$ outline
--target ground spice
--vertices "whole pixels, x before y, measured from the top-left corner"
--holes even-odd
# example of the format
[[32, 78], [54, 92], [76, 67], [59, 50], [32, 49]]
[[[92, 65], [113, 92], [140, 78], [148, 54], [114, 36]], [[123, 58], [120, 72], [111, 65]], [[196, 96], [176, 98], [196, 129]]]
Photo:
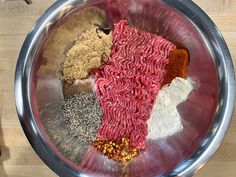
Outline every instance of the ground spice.
[[62, 65], [62, 75], [63, 73], [62, 79], [70, 83], [78, 79], [84, 79], [84, 78], [88, 77], [90, 71], [93, 69], [97, 68], [102, 65], [103, 62], [107, 61], [110, 54], [110, 50], [112, 45], [112, 31], [108, 34], [106, 34], [97, 27], [95, 26], [91, 29], [86, 31], [78, 37], [78, 39], [75, 45], [69, 50], [67, 54], [66, 59]]
[[156, 99], [154, 105], [150, 114], [150, 117], [147, 122], [148, 128], [148, 133], [147, 138], [150, 139], [157, 139], [162, 138], [173, 135], [174, 134], [181, 131], [183, 127], [181, 120], [181, 116], [177, 108], [178, 105], [186, 100], [193, 89], [193, 87], [191, 83], [191, 81], [183, 79], [184, 78], [177, 77], [172, 81], [170, 85], [166, 85], [161, 89], [156, 97]]
[[97, 140], [93, 142], [93, 145], [104, 155], [108, 157], [108, 159], [111, 159], [117, 161], [126, 162], [131, 160], [135, 158], [139, 154], [139, 150], [133, 146], [131, 144], [128, 138], [122, 138], [118, 141], [109, 140], [97, 139]]
[[[97, 7], [91, 6], [92, 7], [84, 8], [70, 16], [70, 18], [64, 23], [54, 30], [49, 33], [53, 33], [52, 34], [48, 36], [43, 48], [44, 48], [42, 55], [42, 59], [41, 60], [43, 64], [41, 65], [40, 66], [40, 73], [51, 73], [57, 71], [58, 71], [58, 64], [60, 64], [65, 60], [66, 56], [66, 54], [71, 47], [75, 44], [75, 41], [77, 41], [77, 37], [84, 33], [87, 30], [91, 29], [96, 25], [102, 26], [106, 26], [107, 18], [105, 11]], [[60, 71], [60, 76], [61, 74], [61, 69]]]
[[180, 77], [186, 79], [187, 77], [187, 67], [190, 61], [189, 53], [188, 53], [187, 49], [181, 48], [180, 49], [176, 49], [171, 52], [169, 56], [169, 62], [166, 68], [167, 72], [164, 78], [164, 80], [162, 84], [162, 86], [167, 85], [165, 84], [170, 84], [173, 79], [177, 77]]
[[74, 95], [66, 100], [62, 107], [62, 115], [69, 132], [73, 135], [71, 136], [77, 137], [80, 142], [83, 143], [89, 143], [94, 140], [96, 139], [96, 134], [99, 127], [101, 118], [103, 114], [98, 102], [94, 93], [90, 92], [86, 93], [81, 93]]

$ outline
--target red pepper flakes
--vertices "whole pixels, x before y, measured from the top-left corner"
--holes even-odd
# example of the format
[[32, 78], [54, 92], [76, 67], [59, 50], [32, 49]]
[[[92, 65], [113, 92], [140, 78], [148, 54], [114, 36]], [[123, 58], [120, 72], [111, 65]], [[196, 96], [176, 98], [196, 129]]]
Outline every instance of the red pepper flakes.
[[93, 145], [104, 155], [108, 157], [108, 159], [111, 159], [116, 161], [125, 162], [129, 161], [135, 158], [139, 153], [139, 149], [138, 149], [131, 145], [129, 139], [125, 138], [122, 138], [118, 141], [108, 140], [98, 139], [93, 142]]

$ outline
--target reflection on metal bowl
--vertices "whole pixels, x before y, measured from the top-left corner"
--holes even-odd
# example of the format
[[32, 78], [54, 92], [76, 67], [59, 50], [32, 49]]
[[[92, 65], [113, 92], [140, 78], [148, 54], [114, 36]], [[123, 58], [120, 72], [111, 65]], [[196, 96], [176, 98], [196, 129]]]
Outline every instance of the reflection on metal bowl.
[[[190, 176], [198, 170], [213, 154], [220, 144], [226, 132], [230, 122], [234, 106], [235, 86], [234, 71], [230, 54], [223, 38], [217, 28], [205, 13], [191, 1], [187, 0], [114, 0], [92, 0], [88, 1], [76, 0], [62, 0], [54, 3], [35, 24], [26, 38], [19, 57], [16, 69], [15, 82], [15, 97], [17, 110], [21, 123], [26, 135], [36, 152], [49, 167], [60, 176], [126, 176]], [[81, 10], [94, 6], [105, 12], [98, 16], [106, 25], [110, 25], [121, 19], [127, 19], [130, 25], [149, 32], [155, 33], [175, 42], [179, 42], [189, 49], [191, 60], [188, 70], [188, 75], [198, 84], [194, 91], [186, 102], [181, 105], [181, 115], [184, 128], [182, 132], [170, 137], [153, 142], [149, 142], [145, 151], [138, 157], [124, 166], [103, 157], [96, 152], [94, 148], [85, 149], [85, 156], [76, 153], [76, 144], [70, 144], [66, 141], [58, 144], [52, 141], [40, 113], [42, 109], [51, 104], [60, 105], [64, 99], [62, 85], [59, 76], [60, 63], [63, 59], [65, 51], [72, 43], [81, 26], [77, 23]], [[46, 117], [52, 121], [56, 120], [57, 109], [55, 108], [46, 113]], [[56, 136], [63, 137], [66, 131], [64, 126], [55, 126]], [[77, 163], [62, 153], [59, 146], [67, 148], [70, 157], [80, 159]]]

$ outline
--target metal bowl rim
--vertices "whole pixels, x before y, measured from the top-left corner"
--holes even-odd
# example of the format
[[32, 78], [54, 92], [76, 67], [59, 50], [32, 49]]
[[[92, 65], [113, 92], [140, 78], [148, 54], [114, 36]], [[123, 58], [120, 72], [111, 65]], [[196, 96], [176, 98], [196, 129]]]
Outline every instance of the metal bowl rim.
[[[40, 132], [34, 119], [34, 117], [30, 103], [30, 77], [31, 70], [27, 66], [33, 62], [31, 55], [34, 45], [43, 30], [47, 27], [46, 24], [52, 19], [67, 5], [76, 0], [61, 0], [55, 2], [37, 21], [29, 33], [25, 40], [19, 55], [15, 73], [15, 86], [14, 90], [15, 94], [15, 103], [20, 122], [25, 134], [33, 148], [39, 156], [54, 172], [60, 176], [87, 176], [84, 174], [78, 174], [75, 170], [68, 166], [65, 162], [61, 161], [45, 142], [43, 137]], [[228, 48], [223, 37], [215, 25], [205, 12], [194, 3], [188, 0], [178, 0], [178, 3], [183, 4], [195, 12], [198, 16], [212, 32], [213, 35], [216, 39], [223, 55], [223, 62], [227, 87], [225, 98], [226, 101], [223, 115], [215, 132], [210, 132], [209, 135], [213, 133], [207, 142], [203, 142], [202, 146], [209, 145], [203, 151], [199, 150], [188, 159], [187, 159], [170, 173], [166, 174], [166, 176], [189, 176], [193, 174], [209, 160], [212, 155], [216, 152], [226, 133], [231, 120], [234, 108], [236, 84], [235, 81], [235, 76], [232, 59]], [[81, 0], [80, 3], [85, 2]], [[166, 0], [167, 3], [171, 1]]]

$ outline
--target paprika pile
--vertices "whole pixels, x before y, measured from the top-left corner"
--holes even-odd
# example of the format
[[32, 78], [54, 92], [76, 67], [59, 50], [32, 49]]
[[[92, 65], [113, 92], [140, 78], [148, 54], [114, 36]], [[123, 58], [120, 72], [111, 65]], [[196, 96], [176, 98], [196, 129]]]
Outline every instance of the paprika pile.
[[170, 53], [169, 58], [169, 62], [166, 68], [167, 72], [164, 78], [164, 82], [163, 80], [162, 86], [172, 83], [170, 82], [177, 77], [182, 77], [180, 78], [186, 79], [187, 77], [187, 67], [190, 61], [189, 53], [188, 53], [187, 49], [181, 48], [179, 49], [175, 49]]

